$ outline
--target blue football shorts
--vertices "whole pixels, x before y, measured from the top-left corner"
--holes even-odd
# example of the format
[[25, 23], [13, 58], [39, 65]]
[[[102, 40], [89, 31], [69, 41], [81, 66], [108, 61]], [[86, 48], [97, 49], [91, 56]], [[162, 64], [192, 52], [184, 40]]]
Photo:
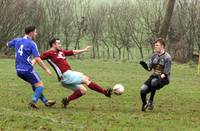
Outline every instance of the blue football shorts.
[[64, 72], [62, 76], [61, 82], [62, 86], [68, 88], [72, 90], [76, 90], [80, 87], [79, 86], [82, 82], [83, 77], [83, 73], [69, 70], [65, 72]]
[[31, 84], [32, 85], [33, 85], [41, 81], [41, 79], [37, 72], [33, 69], [32, 71], [17, 71], [17, 73], [18, 77], [19, 77], [25, 81]]

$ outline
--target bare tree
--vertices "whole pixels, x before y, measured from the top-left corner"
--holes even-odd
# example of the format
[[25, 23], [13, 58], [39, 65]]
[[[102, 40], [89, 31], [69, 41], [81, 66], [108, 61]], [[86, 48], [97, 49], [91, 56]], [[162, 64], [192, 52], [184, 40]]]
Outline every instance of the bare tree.
[[[163, 17], [164, 12], [163, 7], [165, 5], [162, 0], [152, 0], [151, 2], [147, 1], [139, 1], [136, 6], [138, 7], [137, 16], [135, 21], [141, 23], [143, 26], [143, 30], [145, 30], [146, 38], [146, 39], [143, 44], [144, 44], [143, 46], [149, 53], [151, 49], [152, 53], [153, 52], [153, 48], [152, 43], [153, 42], [155, 38], [159, 37], [159, 31]], [[145, 5], [145, 9], [144, 7]]]
[[31, 1], [25, 0], [1, 0], [0, 5], [1, 9], [0, 7], [0, 50], [4, 46], [6, 42], [12, 38], [22, 36], [24, 28], [27, 24], [33, 24], [33, 22], [36, 18], [37, 19], [35, 15], [32, 15], [36, 8], [37, 8], [37, 4], [35, 0]]
[[121, 50], [123, 47], [124, 46], [120, 43], [119, 38], [117, 31], [117, 27], [119, 27], [119, 23], [117, 23], [117, 19], [116, 16], [117, 16], [116, 12], [117, 12], [115, 7], [111, 7], [109, 11], [109, 22], [108, 20], [109, 28], [109, 39], [112, 44], [113, 58], [116, 58], [115, 52], [115, 48], [117, 48], [118, 52], [118, 58], [121, 59], [121, 53], [122, 55]]
[[68, 49], [73, 40], [75, 33], [75, 28], [73, 23], [74, 19], [74, 18], [73, 14], [74, 16], [73, 4], [74, 4], [76, 3], [70, 0], [66, 0], [61, 6], [61, 10], [63, 11], [61, 15], [61, 24], [62, 28], [61, 29], [63, 33], [64, 37], [65, 48]]
[[[128, 15], [129, 7], [127, 3], [124, 2], [118, 5], [112, 5], [109, 10], [109, 22], [108, 20], [109, 28], [109, 38], [112, 43], [113, 46], [114, 47], [118, 50], [118, 58], [120, 59], [124, 58], [125, 55], [122, 55], [122, 49], [125, 48], [129, 54], [130, 52], [129, 48], [131, 47], [130, 35], [131, 33], [130, 28], [127, 22], [128, 22]], [[114, 52], [115, 52], [113, 47], [113, 56], [114, 57], [115, 57]]]
[[199, 8], [199, 4], [198, 0], [192, 1], [183, 1], [179, 0], [175, 11], [175, 17], [171, 20], [173, 20], [173, 22], [170, 28], [168, 38], [170, 43], [173, 43], [169, 45], [174, 47], [170, 47], [171, 53], [174, 59], [181, 62], [185, 62], [192, 58], [195, 48], [195, 44], [197, 45], [199, 38], [198, 31], [199, 33], [199, 28], [197, 28], [199, 25], [199, 13], [198, 15]]
[[[80, 49], [80, 39], [85, 35], [83, 35], [87, 28], [87, 22], [86, 24], [87, 17], [86, 15], [88, 11], [90, 4], [89, 5], [90, 1], [88, 0], [79, 0], [74, 4], [73, 9], [74, 7], [73, 11], [74, 9], [74, 25], [76, 28], [76, 34], [75, 47], [73, 48], [78, 49]], [[78, 56], [79, 58], [79, 55]]]
[[[107, 12], [107, 10], [105, 6], [99, 6], [97, 7], [95, 8], [97, 9], [92, 9], [92, 8], [90, 9], [87, 16], [88, 16], [88, 33], [90, 38], [92, 42], [93, 47], [92, 58], [96, 58], [96, 54], [97, 54], [97, 58], [100, 58], [100, 47], [101, 42], [100, 37], [101, 39], [104, 32], [105, 27], [104, 26], [106, 25], [104, 25]], [[106, 42], [104, 41], [105, 43], [103, 44], [106, 44]]]
[[48, 49], [49, 45], [48, 46], [48, 41], [54, 37], [59, 36], [61, 32], [60, 33], [61, 27], [61, 14], [62, 10], [60, 8], [61, 4], [62, 6], [62, 1], [57, 1], [57, 3], [55, 6], [54, 0], [50, 0], [46, 1], [42, 1], [38, 4], [42, 4], [40, 5], [43, 6], [44, 12], [41, 16], [42, 17], [42, 21], [39, 26], [38, 28], [39, 30], [39, 35], [38, 40], [37, 38], [39, 44], [38, 44], [41, 51]]
[[168, 5], [167, 3], [166, 11], [162, 24], [161, 24], [159, 36], [164, 39], [166, 39], [168, 32], [168, 30], [170, 26], [172, 15], [175, 4], [175, 1], [177, 0], [168, 0]]

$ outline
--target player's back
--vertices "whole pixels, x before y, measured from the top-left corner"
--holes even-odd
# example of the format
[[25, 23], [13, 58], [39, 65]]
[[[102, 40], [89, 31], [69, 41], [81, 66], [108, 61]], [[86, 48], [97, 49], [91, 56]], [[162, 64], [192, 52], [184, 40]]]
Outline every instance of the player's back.
[[28, 71], [33, 69], [33, 67], [31, 61], [31, 56], [34, 55], [34, 57], [40, 56], [39, 55], [39, 53], [38, 53], [36, 44], [29, 38], [25, 37], [21, 38], [17, 38], [11, 41], [10, 43], [10, 47], [14, 47], [15, 49], [16, 66], [16, 70], [19, 71]]

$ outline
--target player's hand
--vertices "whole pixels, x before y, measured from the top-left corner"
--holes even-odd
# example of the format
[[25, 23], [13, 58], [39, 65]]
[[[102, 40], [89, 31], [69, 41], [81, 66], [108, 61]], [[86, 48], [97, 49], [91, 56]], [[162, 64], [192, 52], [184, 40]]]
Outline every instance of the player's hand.
[[139, 63], [142, 67], [148, 71], [149, 71], [147, 63], [143, 61], [140, 61]]
[[45, 70], [48, 75], [51, 76], [52, 76], [52, 74], [50, 70], [51, 69], [47, 69]]
[[84, 50], [85, 52], [89, 52], [91, 50], [92, 46], [87, 46]]
[[147, 62], [142, 61], [139, 62], [142, 66], [147, 64], [145, 63]]
[[32, 66], [36, 64], [36, 60], [34, 59], [31, 61], [32, 65]]

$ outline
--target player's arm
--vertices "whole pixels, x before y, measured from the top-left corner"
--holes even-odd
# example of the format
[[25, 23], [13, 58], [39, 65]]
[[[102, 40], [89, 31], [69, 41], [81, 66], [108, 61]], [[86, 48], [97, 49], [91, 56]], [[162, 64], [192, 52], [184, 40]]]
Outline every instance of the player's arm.
[[166, 77], [166, 75], [169, 75], [171, 70], [171, 58], [167, 58], [165, 64], [163, 74], [161, 74], [161, 77], [162, 79]]
[[14, 39], [6, 43], [4, 47], [2, 47], [4, 51], [4, 54], [8, 54], [9, 50], [9, 48], [15, 48], [15, 44], [17, 39], [18, 38]]
[[[44, 69], [47, 74], [51, 76], [52, 74], [50, 70], [44, 63], [40, 57], [40, 55], [38, 51], [37, 46], [34, 42], [32, 45], [32, 53], [36, 62], [37, 63], [38, 63], [41, 68]], [[34, 62], [33, 60], [32, 62]]]
[[17, 39], [18, 38], [14, 39], [6, 43], [6, 47], [13, 48], [15, 47], [15, 44], [17, 40]]
[[11, 48], [13, 46], [11, 45], [15, 46], [10, 42], [7, 42], [6, 44], [6, 48], [7, 47]]
[[40, 66], [50, 75], [51, 75], [51, 71], [49, 69], [44, 63], [42, 60], [45, 60], [49, 58], [49, 53], [47, 52], [49, 51], [45, 52], [39, 56], [34, 58], [32, 61], [32, 65], [36, 64], [37, 62], [39, 65]]
[[44, 63], [40, 57], [35, 57], [34, 59], [36, 64], [37, 62], [41, 68], [43, 68], [48, 75], [52, 75], [51, 71], [50, 70]]
[[145, 70], [150, 71], [152, 70], [149, 68], [147, 63], [143, 61], [140, 61], [139, 63]]
[[150, 71], [152, 70], [153, 64], [153, 59], [154, 55], [152, 55], [149, 60], [148, 63], [144, 62], [145, 61], [140, 61], [139, 63], [145, 70]]
[[32, 65], [35, 65], [36, 64], [36, 60], [34, 59], [31, 61]]
[[[49, 58], [49, 54], [48, 56], [49, 53], [48, 52], [44, 52], [44, 53], [40, 55], [40, 59], [43, 60], [45, 60]], [[34, 65], [37, 63], [36, 60], [37, 59], [33, 59], [31, 62], [33, 66]]]
[[79, 50], [73, 50], [73, 53], [74, 55], [83, 53], [84, 52], [89, 52], [91, 50], [92, 46], [87, 46], [86, 48]]

